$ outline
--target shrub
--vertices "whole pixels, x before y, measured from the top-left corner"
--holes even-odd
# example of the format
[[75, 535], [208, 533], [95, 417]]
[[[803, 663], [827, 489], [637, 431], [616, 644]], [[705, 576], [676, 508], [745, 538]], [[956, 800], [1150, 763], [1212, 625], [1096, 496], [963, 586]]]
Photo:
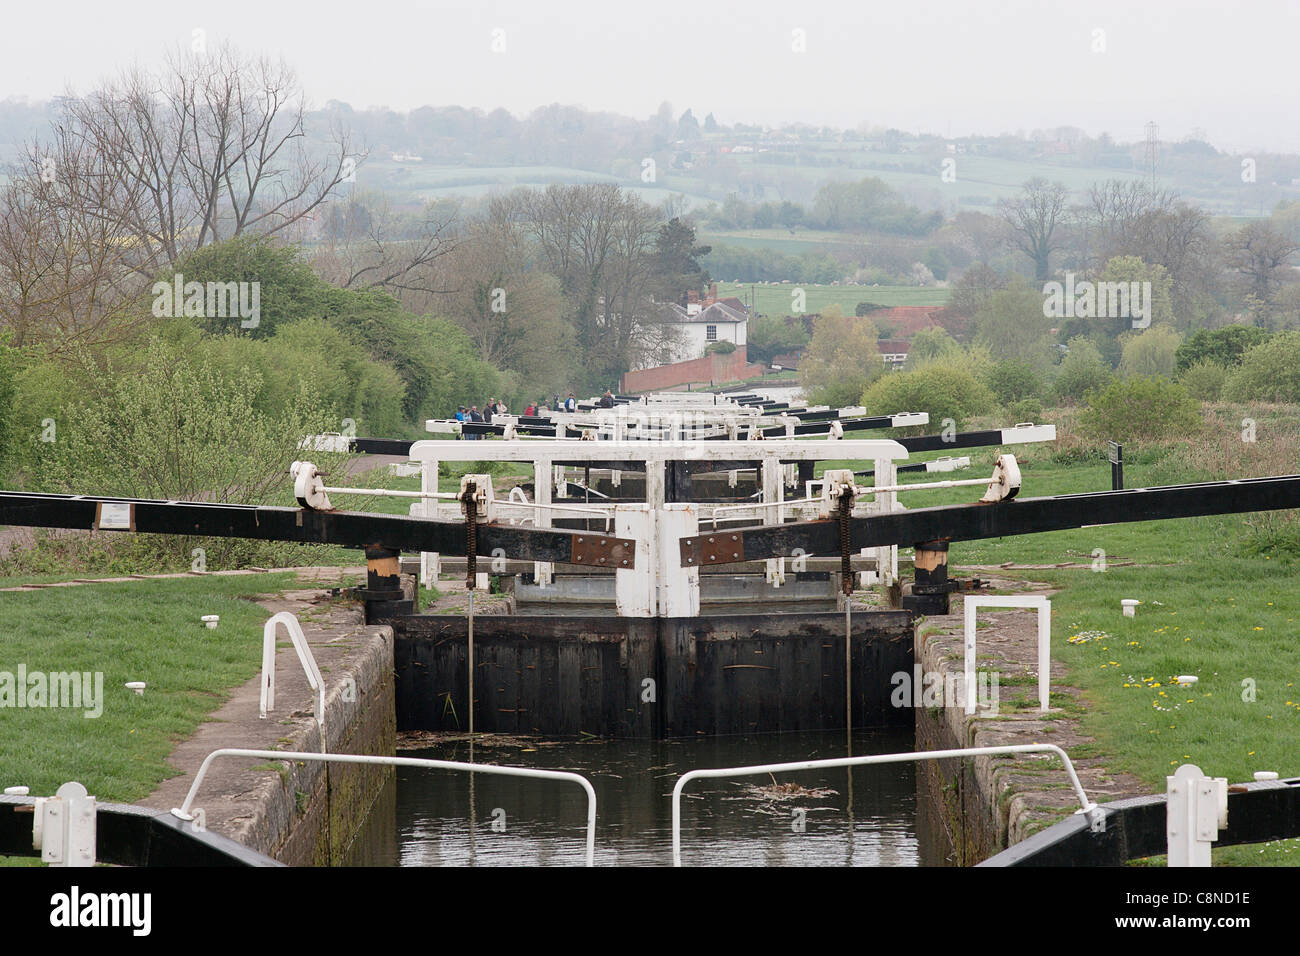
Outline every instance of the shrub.
[[1115, 440], [1121, 442], [1139, 440], [1161, 441], [1176, 437], [1184, 437], [1198, 430], [1201, 424], [1199, 403], [1181, 386], [1158, 377], [1138, 377], [1112, 382], [1104, 388], [1091, 391], [1085, 397], [1086, 407], [1079, 416], [1080, 424], [1084, 432], [1094, 438]]
[[1053, 388], [1059, 400], [1068, 404], [1081, 400], [1088, 391], [1103, 387], [1113, 378], [1112, 370], [1102, 357], [1096, 346], [1086, 338], [1076, 337], [1070, 340], [1068, 346], [1069, 350], [1059, 367]]
[[932, 432], [942, 425], [944, 419], [951, 419], [959, 429], [973, 417], [991, 412], [997, 404], [990, 390], [959, 362], [932, 362], [917, 370], [892, 373], [875, 382], [862, 395], [861, 402], [872, 414], [885, 414], [907, 411], [924, 411], [930, 414], [931, 424], [924, 429]]
[[[283, 414], [273, 417], [254, 408], [261, 375], [246, 368], [232, 375], [154, 340], [133, 366], [119, 361], [94, 371], [92, 383], [58, 423], [57, 440], [39, 445], [38, 485], [48, 491], [169, 500], [201, 500], [248, 504], [289, 504], [293, 501], [288, 465], [300, 455], [297, 444], [304, 435], [324, 431], [330, 419], [308, 392], [302, 392]], [[107, 538], [120, 570], [180, 569], [190, 567], [193, 547], [202, 546], [208, 570], [249, 562], [270, 565], [296, 563], [321, 551], [289, 543], [145, 535], [121, 537], [104, 535], [73, 539], [82, 552], [80, 563], [70, 553], [67, 560], [85, 565], [92, 553], [103, 553]], [[327, 472], [337, 472], [342, 455], [312, 451], [311, 458]], [[50, 547], [69, 548], [68, 540], [49, 539]]]
[[907, 361], [909, 368], [913, 368], [927, 361], [945, 358], [961, 352], [961, 346], [941, 327], [929, 327], [916, 332], [910, 340]]
[[1269, 337], [1269, 333], [1259, 327], [1234, 324], [1217, 329], [1199, 329], [1178, 346], [1176, 353], [1177, 369], [1183, 371], [1200, 362], [1210, 362], [1225, 367], [1237, 365], [1247, 351], [1263, 342]]
[[[404, 383], [395, 368], [369, 358], [365, 349], [348, 334], [323, 320], [307, 319], [283, 327], [272, 340], [272, 345], [284, 350], [283, 357], [293, 362], [284, 371], [265, 369], [263, 374], [268, 378], [285, 374], [296, 375], [320, 395], [322, 405], [334, 413], [334, 422], [352, 418], [359, 435], [382, 437], [398, 434], [403, 424]], [[303, 374], [309, 365], [313, 371], [309, 377]], [[336, 423], [330, 430], [340, 431]]]
[[1240, 367], [1230, 373], [1224, 388], [1223, 397], [1230, 401], [1251, 401], [1284, 403], [1300, 401], [1300, 331], [1286, 331], [1278, 334], [1271, 339], [1253, 347], [1243, 355]]
[[1119, 371], [1126, 377], [1141, 376], [1156, 376], [1172, 378], [1175, 370], [1175, 353], [1180, 341], [1178, 333], [1168, 326], [1157, 325], [1140, 332], [1128, 332], [1122, 338], [1122, 354]]
[[810, 403], [842, 406], [854, 403], [871, 383], [885, 372], [877, 345], [877, 330], [870, 320], [843, 316], [840, 308], [833, 306], [824, 311], [814, 324], [813, 333], [800, 365], [800, 380]]
[[1229, 373], [1223, 366], [1211, 361], [1200, 361], [1186, 369], [1178, 378], [1179, 383], [1194, 397], [1204, 402], [1217, 402], [1220, 398]]
[[987, 369], [983, 377], [983, 381], [1001, 403], [1015, 403], [1028, 398], [1039, 398], [1043, 390], [1043, 382], [1031, 364], [1018, 359], [1005, 359], [994, 364]]
[[1037, 398], [1027, 398], [1006, 405], [1006, 411], [1012, 424], [1023, 422], [1040, 422], [1043, 417], [1043, 405]]
[[8, 440], [0, 454], [4, 459], [8, 473], [5, 479], [15, 488], [28, 488], [38, 468], [38, 463], [70, 419], [69, 409], [77, 396], [84, 392], [95, 365], [84, 348], [74, 346], [59, 360], [34, 349], [26, 354], [11, 351], [9, 358], [13, 368], [11, 408], [8, 417]]

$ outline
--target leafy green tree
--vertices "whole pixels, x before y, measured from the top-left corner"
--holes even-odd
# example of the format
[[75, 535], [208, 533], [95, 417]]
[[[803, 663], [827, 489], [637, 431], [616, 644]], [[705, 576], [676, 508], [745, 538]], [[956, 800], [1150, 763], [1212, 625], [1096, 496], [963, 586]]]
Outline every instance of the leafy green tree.
[[1068, 404], [1074, 404], [1083, 398], [1088, 391], [1105, 386], [1113, 377], [1113, 372], [1109, 364], [1105, 362], [1095, 344], [1085, 337], [1080, 336], [1070, 339], [1067, 352], [1060, 365], [1052, 388], [1059, 400]]
[[[1099, 277], [1099, 281], [1126, 283], [1139, 283], [1140, 291], [1148, 287], [1143, 284], [1150, 283], [1150, 300], [1142, 303], [1147, 314], [1142, 319], [1152, 325], [1173, 325], [1175, 321], [1172, 302], [1172, 281], [1164, 266], [1148, 264], [1138, 256], [1118, 256], [1107, 261]], [[1132, 323], [1135, 316], [1130, 314], [1108, 319], [1095, 320], [1109, 323], [1117, 336], [1133, 327]], [[1130, 312], [1135, 311], [1136, 305], [1130, 299]]]
[[677, 301], [688, 291], [699, 291], [709, 283], [709, 275], [697, 260], [711, 253], [711, 246], [696, 244], [696, 233], [694, 227], [678, 218], [673, 218], [659, 228], [655, 241], [655, 249], [651, 265], [655, 278], [655, 292], [660, 301], [670, 302]]
[[1204, 362], [1212, 362], [1226, 368], [1240, 364], [1243, 356], [1247, 351], [1268, 339], [1270, 333], [1256, 326], [1234, 324], [1215, 329], [1197, 329], [1175, 349], [1177, 371], [1183, 371], [1196, 364]]
[[1240, 366], [1231, 372], [1224, 389], [1224, 398], [1230, 401], [1300, 402], [1300, 331], [1285, 331], [1277, 334], [1267, 341], [1252, 348], [1243, 355]]
[[886, 375], [869, 387], [861, 397], [861, 403], [873, 414], [888, 414], [906, 411], [921, 411], [930, 413], [930, 425], [923, 427], [933, 432], [946, 419], [952, 419], [958, 429], [964, 427], [973, 417], [991, 412], [997, 405], [994, 395], [970, 370], [959, 356], [933, 362], [913, 371], [902, 371]]
[[999, 402], [1005, 405], [1018, 402], [1030, 398], [1040, 398], [1043, 392], [1043, 380], [1031, 363], [1016, 359], [1005, 359], [990, 366], [985, 373], [983, 380]]
[[854, 317], [845, 317], [837, 305], [824, 310], [814, 322], [812, 335], [800, 366], [800, 380], [811, 403], [843, 407], [856, 403], [867, 387], [884, 373], [883, 362], [877, 347], [877, 332], [870, 320]]
[[[280, 245], [264, 238], [240, 237], [203, 246], [179, 260], [172, 271], [160, 276], [159, 282], [173, 283], [173, 273], [183, 276], [183, 282], [216, 283], [259, 282], [260, 321], [257, 327], [243, 331], [254, 337], [269, 337], [279, 325], [322, 314], [326, 294], [332, 287], [316, 276], [295, 247]], [[240, 332], [242, 319], [231, 308], [227, 317], [205, 316], [198, 319], [198, 324], [209, 333]]]
[[941, 213], [924, 213], [904, 202], [894, 189], [879, 178], [870, 177], [856, 182], [829, 181], [820, 187], [814, 199], [813, 216], [821, 227], [832, 230], [872, 231], [903, 235], [924, 235], [936, 228], [942, 221]]
[[974, 317], [974, 342], [988, 349], [995, 361], [1012, 358], [1030, 362], [1043, 374], [1051, 364], [1054, 346], [1052, 339], [1052, 320], [1043, 315], [1043, 295], [1022, 281], [1017, 281], [1005, 288], [992, 293]]
[[951, 266], [950, 260], [940, 247], [930, 247], [926, 252], [922, 260], [923, 264], [930, 270], [935, 279], [942, 281], [946, 279]]
[[1148, 329], [1126, 333], [1122, 340], [1122, 355], [1119, 372], [1126, 377], [1141, 376], [1158, 376], [1172, 380], [1176, 365], [1175, 352], [1182, 338], [1171, 327], [1163, 325], [1155, 325]]
[[801, 350], [808, 344], [809, 336], [801, 317], [757, 316], [749, 321], [747, 328], [747, 355], [750, 361], [756, 362], [771, 363], [776, 355]]
[[961, 353], [961, 345], [942, 328], [936, 326], [923, 329], [915, 333], [910, 340], [907, 356], [907, 365], [910, 370], [932, 360], [947, 358]]
[[1114, 381], [1102, 388], [1091, 391], [1085, 396], [1085, 406], [1079, 417], [1081, 427], [1086, 434], [1094, 438], [1123, 442], [1140, 440], [1159, 441], [1189, 436], [1201, 428], [1200, 404], [1181, 386], [1159, 377], [1136, 376], [1128, 379]]

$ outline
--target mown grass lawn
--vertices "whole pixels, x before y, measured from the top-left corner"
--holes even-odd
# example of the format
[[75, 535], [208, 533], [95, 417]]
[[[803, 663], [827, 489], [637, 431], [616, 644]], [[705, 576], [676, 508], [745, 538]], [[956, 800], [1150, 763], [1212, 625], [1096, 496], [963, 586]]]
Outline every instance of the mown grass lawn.
[[769, 315], [789, 315], [792, 307], [792, 290], [799, 288], [804, 290], [806, 312], [819, 313], [837, 303], [846, 314], [852, 315], [858, 302], [868, 302], [881, 306], [940, 306], [947, 303], [950, 293], [947, 288], [912, 286], [837, 286], [808, 283], [794, 283], [773, 285], [719, 282], [719, 296], [735, 296], [750, 304], [752, 298], [756, 312]]
[[[77, 779], [102, 801], [139, 801], [175, 772], [164, 762], [173, 748], [227, 699], [227, 691], [255, 676], [259, 669], [262, 627], [269, 614], [250, 599], [260, 594], [275, 593], [293, 583], [292, 574], [260, 576], [218, 577], [94, 585], [0, 594], [0, 671], [16, 674], [21, 664], [28, 672], [102, 672], [103, 702], [99, 717], [85, 717], [85, 708], [0, 708], [0, 786], [27, 785], [33, 795], [51, 794], [64, 782]], [[220, 614], [218, 629], [206, 629], [199, 620], [205, 614]], [[126, 681], [146, 681], [147, 688], [141, 697], [124, 687]]]

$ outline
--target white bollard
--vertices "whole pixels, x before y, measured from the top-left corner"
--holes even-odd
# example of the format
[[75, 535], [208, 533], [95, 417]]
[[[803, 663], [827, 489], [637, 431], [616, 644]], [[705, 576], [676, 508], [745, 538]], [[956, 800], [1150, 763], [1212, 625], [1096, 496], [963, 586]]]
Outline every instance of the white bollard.
[[1212, 858], [1212, 845], [1220, 829], [1227, 826], [1227, 778], [1207, 778], [1197, 765], [1185, 764], [1177, 768], [1173, 776], [1167, 776], [1167, 866], [1172, 867], [1210, 867]]
[[59, 787], [56, 796], [39, 801], [33, 828], [33, 844], [42, 850], [42, 862], [59, 867], [94, 867], [96, 855], [96, 801], [94, 796], [89, 795], [85, 787], [77, 782], [68, 782]]
[[1135, 609], [1140, 603], [1140, 601], [1133, 599], [1123, 599], [1121, 602], [1124, 616], [1129, 617], [1135, 617]]

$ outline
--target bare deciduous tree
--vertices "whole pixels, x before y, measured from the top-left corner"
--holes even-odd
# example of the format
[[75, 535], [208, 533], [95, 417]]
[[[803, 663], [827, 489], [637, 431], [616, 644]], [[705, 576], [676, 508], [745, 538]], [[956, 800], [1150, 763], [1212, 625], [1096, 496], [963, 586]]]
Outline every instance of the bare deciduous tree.
[[[0, 196], [0, 305], [19, 342], [40, 340], [58, 347], [127, 333], [118, 320], [129, 313], [158, 274], [189, 252], [222, 239], [243, 235], [300, 238], [364, 156], [353, 150], [346, 133], [335, 129], [329, 147], [309, 147], [304, 126], [305, 100], [293, 73], [283, 62], [246, 56], [225, 45], [205, 55], [175, 54], [157, 75], [133, 68], [85, 97], [67, 97], [48, 143], [29, 144], [24, 162]], [[402, 273], [391, 270], [381, 276], [391, 283]]]
[[1294, 271], [1290, 263], [1300, 250], [1300, 245], [1274, 228], [1267, 222], [1259, 221], [1248, 224], [1225, 239], [1229, 267], [1238, 272], [1244, 293], [1253, 311], [1264, 326], [1272, 325], [1274, 305], [1278, 293]]
[[1083, 239], [1087, 247], [1082, 258], [1090, 268], [1101, 269], [1107, 261], [1118, 256], [1137, 256], [1150, 265], [1162, 265], [1171, 276], [1174, 313], [1182, 322], [1189, 321], [1196, 311], [1196, 299], [1208, 297], [1216, 269], [1213, 261], [1216, 243], [1208, 229], [1209, 219], [1205, 212], [1178, 199], [1176, 192], [1154, 189], [1142, 181], [1110, 180], [1092, 185], [1082, 219], [1086, 234]]
[[137, 271], [147, 254], [119, 211], [133, 199], [131, 188], [105, 158], [64, 127], [58, 127], [51, 142], [30, 144], [23, 163], [0, 194], [0, 322], [12, 332], [15, 345], [42, 343], [57, 349], [127, 334], [131, 327], [120, 322], [132, 297], [138, 293]]
[[525, 235], [535, 242], [544, 267], [559, 279], [580, 351], [586, 358], [591, 375], [608, 379], [640, 362], [664, 357], [671, 350], [673, 331], [662, 322], [662, 310], [652, 300], [655, 243], [659, 222], [654, 209], [612, 183], [552, 185], [541, 191], [521, 190], [501, 201], [510, 207], [498, 213], [517, 223]]
[[1058, 230], [1066, 218], [1068, 189], [1060, 182], [1051, 183], [1040, 177], [1034, 177], [1025, 183], [1021, 197], [1001, 201], [999, 207], [1008, 231], [1009, 242], [1034, 261], [1036, 280], [1045, 281], [1051, 277], [1050, 255], [1062, 245]]
[[67, 99], [67, 128], [122, 173], [132, 203], [117, 213], [154, 252], [152, 267], [159, 268], [206, 244], [239, 235], [273, 236], [310, 219], [342, 183], [351, 179], [364, 156], [354, 152], [347, 133], [335, 128], [329, 150], [316, 152], [308, 147], [304, 125], [306, 101], [294, 73], [283, 61], [246, 56], [227, 44], [204, 55], [182, 52], [171, 56], [158, 76], [134, 68], [87, 97]]
[[429, 203], [414, 217], [398, 214], [385, 196], [365, 193], [350, 196], [346, 202], [333, 204], [326, 212], [320, 234], [325, 243], [312, 262], [319, 274], [340, 287], [357, 289], [376, 288], [390, 292], [416, 311], [427, 311], [431, 297], [455, 291], [456, 285], [447, 283], [447, 277], [431, 267], [441, 258], [452, 252], [459, 241], [456, 220]]

